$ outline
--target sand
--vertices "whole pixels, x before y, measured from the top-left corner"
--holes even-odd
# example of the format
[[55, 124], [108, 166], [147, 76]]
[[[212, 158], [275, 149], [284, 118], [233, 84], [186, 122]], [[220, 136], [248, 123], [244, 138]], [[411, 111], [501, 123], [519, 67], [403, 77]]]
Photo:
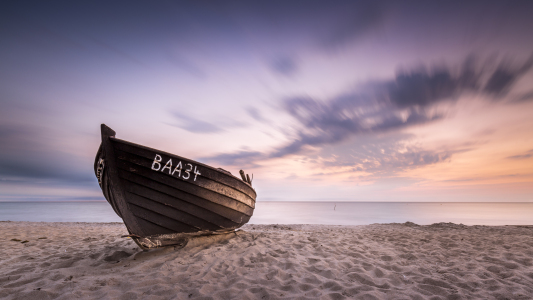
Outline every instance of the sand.
[[129, 238], [120, 238], [127, 233], [122, 223], [56, 223], [0, 222], [0, 298], [4, 299], [343, 299], [347, 298], [364, 299], [533, 299], [533, 226], [467, 226], [448, 223], [420, 226], [412, 223], [398, 224], [378, 224], [363, 226], [288, 225], [245, 225], [240, 232], [220, 241], [207, 239], [191, 241], [184, 249], [166, 248], [143, 252]]

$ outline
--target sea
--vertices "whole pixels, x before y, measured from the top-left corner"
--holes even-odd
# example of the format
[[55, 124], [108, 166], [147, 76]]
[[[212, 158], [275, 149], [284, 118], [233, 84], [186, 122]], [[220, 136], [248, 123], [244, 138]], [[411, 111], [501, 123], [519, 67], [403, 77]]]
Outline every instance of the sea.
[[[377, 223], [398, 223], [411, 222], [422, 225], [444, 222], [468, 225], [533, 225], [533, 202], [509, 203], [479, 202], [462, 203], [454, 202], [306, 202], [290, 202], [258, 201], [253, 215], [249, 223], [254, 224], [316, 224], [339, 225], [365, 225]], [[0, 221], [68, 222], [122, 222], [106, 201], [78, 201], [44, 202], [0, 202]]]

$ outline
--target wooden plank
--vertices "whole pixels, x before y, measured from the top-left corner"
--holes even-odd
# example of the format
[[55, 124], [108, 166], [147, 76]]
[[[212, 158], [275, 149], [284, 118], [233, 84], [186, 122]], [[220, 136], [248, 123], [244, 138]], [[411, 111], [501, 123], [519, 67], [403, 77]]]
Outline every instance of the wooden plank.
[[116, 165], [116, 156], [114, 150], [114, 146], [111, 140], [115, 134], [113, 130], [103, 124], [101, 126], [102, 149], [101, 154], [105, 162], [105, 169], [109, 194], [109, 201], [115, 204], [118, 212], [120, 212], [120, 216], [123, 220], [129, 232], [141, 236], [146, 235], [146, 229], [138, 224], [137, 219], [129, 210], [129, 206], [125, 198], [122, 182], [118, 175], [118, 168]]
[[170, 234], [175, 233], [175, 231], [171, 229], [163, 227], [154, 223], [145, 220], [136, 216], [135, 216], [139, 225], [143, 227], [143, 229], [147, 232], [147, 236], [152, 235], [166, 234]]
[[[149, 222], [168, 229], [174, 232], [194, 232], [198, 231], [198, 229], [189, 225], [156, 213], [134, 204], [130, 204], [130, 207], [133, 214], [139, 218]], [[163, 234], [160, 232], [156, 232], [151, 234]]]
[[[142, 197], [146, 201], [152, 201], [182, 212], [223, 228], [233, 227], [243, 223], [233, 221], [215, 212], [210, 211], [201, 206], [192, 204], [175, 197], [162, 193], [140, 185], [132, 185], [130, 190], [128, 191], [128, 195]], [[238, 220], [249, 219], [249, 217], [243, 214], [237, 215]], [[141, 201], [139, 198], [137, 201]], [[206, 225], [200, 227], [206, 227]]]
[[[238, 201], [252, 208], [255, 208], [255, 199], [249, 195], [234, 188], [203, 176], [197, 176], [194, 179], [194, 174], [189, 173], [189, 180], [186, 180], [181, 177], [178, 177], [179, 171], [174, 172], [175, 166], [178, 162], [174, 161], [173, 169], [160, 165], [160, 169], [165, 168], [165, 172], [152, 170], [152, 161], [132, 153], [116, 150], [118, 159], [117, 163], [123, 161], [132, 164], [128, 167], [134, 172], [133, 170], [141, 169], [145, 171], [146, 176], [151, 178], [153, 173], [154, 177], [157, 173], [159, 178], [165, 178], [170, 179], [165, 182], [175, 185], [183, 183], [193, 186], [201, 187]], [[185, 176], [185, 172], [181, 171], [183, 176]], [[187, 165], [187, 163], [182, 162], [182, 165]], [[199, 170], [203, 173], [203, 168]], [[190, 168], [193, 165], [189, 165]]]
[[189, 194], [154, 181], [147, 180], [143, 177], [120, 169], [119, 173], [122, 179], [128, 182], [127, 192], [148, 198], [158, 202], [166, 204], [207, 220], [212, 218], [213, 222], [227, 225], [228, 221], [235, 223], [241, 223], [245, 220], [249, 220], [250, 216], [244, 213], [218, 204], [194, 195]]
[[119, 139], [113, 138], [112, 140], [114, 143], [116, 149], [122, 151], [134, 154], [143, 157], [149, 161], [150, 168], [157, 153], [162, 156], [162, 163], [165, 164], [169, 158], [173, 158], [175, 160], [190, 163], [194, 165], [201, 166], [203, 171], [202, 176], [226, 185], [238, 190], [248, 195], [255, 200], [256, 196], [255, 190], [248, 184], [234, 176], [223, 172], [205, 164], [170, 153], [147, 147]]
[[[246, 205], [241, 202], [224, 195], [188, 183], [184, 181], [180, 181], [160, 173], [156, 173], [140, 166], [131, 164], [128, 161], [120, 160], [117, 164], [120, 173], [123, 178], [131, 180], [140, 184], [151, 187], [156, 190], [163, 189], [170, 192], [169, 188], [172, 189], [172, 193], [165, 192], [165, 193], [197, 205], [210, 205], [207, 209], [216, 212], [216, 209], [223, 208], [227, 208], [251, 216], [254, 209]], [[218, 206], [214, 206], [209, 203], [218, 204]], [[140, 176], [140, 178], [134, 176]]]
[[101, 188], [104, 195], [104, 196], [115, 212], [120, 218], [122, 218], [122, 214], [121, 213], [118, 209], [117, 203], [113, 197], [113, 195], [110, 190], [109, 183], [109, 178], [105, 172], [102, 175], [102, 184]]
[[[207, 221], [209, 219], [205, 212], [200, 211], [196, 213], [205, 215], [207, 220], [201, 218], [180, 209], [178, 209], [170, 205], [138, 195], [131, 193], [127, 193], [128, 202], [165, 216], [202, 230], [218, 230], [223, 228], [219, 222], [216, 223]], [[156, 196], [160, 201], [164, 198], [170, 198], [169, 196], [159, 198], [157, 194], [148, 191], [144, 189], [152, 197]], [[226, 227], [234, 227], [238, 224], [225, 219], [225, 224], [231, 225]], [[171, 198], [172, 203], [173, 205], [177, 204]], [[219, 215], [218, 218], [223, 219]]]

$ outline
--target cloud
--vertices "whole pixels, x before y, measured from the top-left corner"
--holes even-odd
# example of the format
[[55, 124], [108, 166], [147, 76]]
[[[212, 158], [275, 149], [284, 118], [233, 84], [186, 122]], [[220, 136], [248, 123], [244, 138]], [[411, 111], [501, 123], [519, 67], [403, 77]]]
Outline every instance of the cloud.
[[528, 151], [524, 154], [522, 154], [506, 157], [509, 159], [517, 160], [526, 159], [533, 157], [533, 149], [532, 149]]
[[195, 63], [190, 60], [180, 56], [174, 51], [168, 51], [167, 53], [167, 57], [168, 61], [181, 70], [199, 79], [206, 79], [207, 77], [207, 73], [196, 65]]
[[512, 66], [508, 63], [503, 62], [499, 64], [495, 71], [493, 72], [483, 90], [484, 92], [495, 95], [501, 95], [507, 93], [515, 82], [523, 75], [530, 70], [533, 65], [533, 56], [531, 56], [525, 63], [518, 67]]
[[254, 107], [249, 107], [245, 109], [251, 117], [257, 121], [262, 122], [268, 122], [268, 120], [266, 120], [258, 109]]
[[409, 72], [400, 72], [393, 81], [383, 83], [383, 88], [385, 93], [383, 97], [389, 100], [398, 106], [403, 107], [408, 107], [416, 105], [421, 106], [429, 105], [442, 100], [452, 99], [465, 92], [478, 90], [480, 74], [473, 69], [472, 62], [468, 61], [464, 63], [462, 70], [455, 76], [450, 69], [445, 67], [436, 67], [430, 72], [423, 68]]
[[341, 146], [333, 147], [325, 147], [321, 150], [319, 155], [324, 157], [323, 164], [327, 167], [353, 167], [352, 172], [365, 172], [374, 174], [391, 175], [407, 169], [411, 169], [433, 164], [449, 160], [453, 154], [461, 150], [449, 150], [445, 149], [438, 151], [425, 149], [410, 143], [414, 136], [409, 134], [389, 134], [377, 136], [373, 135], [368, 135], [360, 137], [353, 142]]
[[[207, 158], [225, 165], [255, 165], [258, 161], [283, 157], [293, 154], [300, 154], [310, 151], [315, 155], [326, 155], [326, 149], [333, 149], [330, 154], [334, 159], [323, 162], [324, 166], [352, 166], [357, 169], [373, 173], [397, 171], [445, 161], [458, 151], [465, 151], [469, 149], [456, 149], [436, 151], [406, 145], [409, 138], [403, 135], [399, 130], [436, 121], [445, 117], [445, 109], [434, 107], [441, 102], [450, 105], [464, 93], [487, 95], [486, 99], [493, 101], [501, 100], [515, 82], [531, 68], [529, 60], [514, 69], [504, 62], [491, 69], [476, 63], [479, 59], [474, 56], [470, 56], [456, 68], [444, 66], [420, 67], [407, 71], [398, 72], [395, 77], [388, 80], [372, 81], [361, 85], [353, 90], [325, 100], [304, 96], [292, 97], [282, 100], [279, 110], [292, 116], [296, 122], [293, 133], [287, 133], [288, 143], [266, 153], [239, 151], [241, 152], [222, 154]], [[506, 87], [495, 94], [496, 89], [490, 86], [493, 80], [504, 68], [514, 79], [508, 82]], [[258, 111], [248, 108], [248, 114], [257, 119], [261, 119]], [[342, 150], [342, 145], [349, 143], [350, 138], [355, 140], [350, 149]], [[529, 157], [529, 153], [509, 158], [519, 159]], [[343, 151], [350, 154], [343, 158]], [[387, 135], [387, 139], [379, 138]]]
[[517, 103], [527, 102], [533, 100], [533, 91], [529, 91], [531, 92], [524, 93], [520, 95], [519, 95], [512, 100], [512, 102]]
[[227, 153], [219, 154], [214, 156], [201, 158], [198, 160], [205, 161], [210, 161], [218, 163], [225, 166], [234, 166], [242, 168], [248, 167], [247, 168], [257, 167], [257, 164], [254, 162], [261, 160], [265, 158], [265, 154], [255, 151], [240, 151], [233, 153]]
[[273, 60], [270, 65], [271, 69], [277, 73], [286, 76], [292, 76], [297, 70], [297, 65], [294, 59], [290, 57], [286, 56], [282, 57], [279, 57]]
[[382, 132], [425, 123], [438, 119], [441, 115], [427, 111], [422, 108], [411, 107], [404, 109], [399, 109], [382, 103], [371, 97], [356, 95], [345, 95], [327, 102], [322, 102], [309, 98], [294, 98], [284, 101], [284, 109], [297, 120], [303, 128], [298, 132], [295, 140], [287, 146], [279, 148], [271, 154], [271, 157], [279, 157], [300, 152], [304, 146], [319, 146], [337, 143], [357, 134], [373, 132]]
[[331, 24], [326, 32], [320, 39], [321, 46], [327, 50], [336, 49], [356, 40], [372, 29], [380, 25], [383, 19], [384, 13], [381, 7], [376, 4], [376, 2], [352, 2], [351, 4], [343, 5], [342, 10], [337, 11], [335, 17], [330, 19], [328, 23]]
[[146, 67], [148, 66], [135, 57], [127, 52], [122, 50], [115, 46], [105, 42], [97, 38], [90, 36], [87, 37], [87, 38], [100, 47], [120, 58], [131, 63], [141, 66], [144, 68], [148, 68]]
[[[356, 90], [325, 101], [316, 100], [309, 97], [295, 97], [286, 99], [282, 102], [281, 109], [296, 119], [300, 128], [292, 142], [271, 153], [270, 157], [281, 157], [299, 152], [307, 146], [320, 146], [339, 143], [353, 136], [365, 133], [374, 133], [392, 131], [441, 119], [445, 116], [432, 108], [434, 104], [445, 101], [452, 102], [465, 93], [475, 93], [489, 95], [498, 101], [531, 67], [531, 58], [519, 67], [514, 68], [502, 62], [493, 70], [476, 67], [476, 56], [469, 56], [457, 70], [445, 66], [429, 67], [420, 67], [409, 72], [405, 71], [399, 72], [393, 79], [367, 83]], [[506, 80], [493, 79], [502, 77], [502, 70], [506, 70]], [[483, 77], [490, 78], [484, 83]], [[500, 81], [505, 83], [495, 84]]]
[[93, 159], [66, 152], [65, 149], [54, 148], [54, 145], [49, 144], [54, 140], [41, 129], [36, 127], [20, 126], [5, 123], [0, 125], [0, 167], [0, 177], [4, 180], [26, 182], [32, 182], [43, 180], [49, 180], [66, 183], [78, 186], [82, 186], [94, 184], [96, 180], [92, 170], [92, 160]]
[[[459, 147], [452, 147], [452, 149], [443, 149], [439, 150], [425, 149], [412, 143], [414, 136], [410, 134], [403, 134], [392, 133], [377, 135], [362, 135], [352, 142], [335, 145], [325, 144], [316, 152], [306, 158], [307, 162], [318, 167], [322, 170], [337, 170], [337, 173], [367, 173], [363, 177], [384, 176], [394, 176], [403, 171], [420, 167], [449, 161], [453, 154], [470, 150]], [[258, 163], [272, 158], [272, 154], [253, 151], [240, 151], [233, 153], [226, 153], [200, 159], [213, 162], [226, 166], [233, 166], [241, 168], [252, 168], [261, 167]], [[330, 174], [330, 172], [322, 173], [314, 175]]]
[[215, 133], [225, 131], [222, 128], [214, 124], [201, 120], [176, 112], [172, 113], [172, 115], [178, 122], [174, 124], [168, 124], [175, 127], [176, 127], [195, 133]]
[[[373, 29], [381, 25], [384, 18], [384, 9], [374, 1], [358, 1], [340, 0], [330, 2], [310, 0], [306, 1], [264, 1], [238, 2], [234, 3], [233, 10], [224, 10], [224, 8], [218, 10], [227, 13], [228, 18], [239, 21], [246, 26], [246, 30], [256, 35], [266, 35], [273, 38], [272, 42], [283, 49], [289, 49], [296, 43], [302, 43], [319, 51], [332, 52], [364, 37]], [[286, 67], [281, 63], [282, 69]], [[290, 70], [294, 71], [291, 65]]]

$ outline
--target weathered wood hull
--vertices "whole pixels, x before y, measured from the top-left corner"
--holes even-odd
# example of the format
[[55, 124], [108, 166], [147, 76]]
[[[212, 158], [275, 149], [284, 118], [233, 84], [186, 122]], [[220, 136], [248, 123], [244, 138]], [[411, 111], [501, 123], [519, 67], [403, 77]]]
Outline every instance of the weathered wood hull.
[[142, 248], [153, 248], [171, 245], [184, 245], [190, 236], [225, 233], [232, 231], [248, 222], [252, 215], [255, 207], [256, 193], [249, 183], [245, 182], [223, 170], [214, 168], [189, 159], [115, 138], [115, 132], [102, 123], [102, 142], [95, 159], [94, 169], [105, 197], [115, 211], [123, 220], [133, 240]]

